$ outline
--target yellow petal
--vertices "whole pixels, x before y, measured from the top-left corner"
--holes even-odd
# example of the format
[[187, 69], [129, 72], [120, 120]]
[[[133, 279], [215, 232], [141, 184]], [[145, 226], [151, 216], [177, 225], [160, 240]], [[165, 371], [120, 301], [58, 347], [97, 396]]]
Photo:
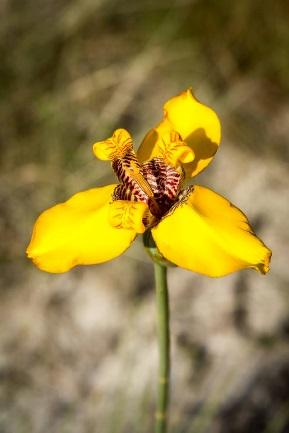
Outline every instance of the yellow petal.
[[147, 204], [143, 202], [130, 201], [124, 200], [115, 200], [110, 205], [109, 219], [110, 223], [113, 227], [122, 228], [132, 229], [137, 233], [144, 233], [145, 229], [145, 226], [143, 222], [149, 212], [149, 209]]
[[124, 129], [117, 129], [109, 139], [102, 141], [94, 143], [93, 147], [93, 151], [95, 155], [98, 159], [105, 160], [112, 160], [116, 159], [121, 158], [129, 151], [133, 149], [133, 145], [132, 138], [128, 131]]
[[101, 263], [117, 257], [124, 252], [135, 238], [136, 234], [134, 230], [112, 227], [109, 221], [110, 200], [116, 185], [110, 185], [81, 192], [71, 197], [68, 201], [57, 205], [43, 212], [37, 220], [34, 226], [32, 238], [27, 250], [27, 254], [39, 268], [45, 271], [55, 273], [65, 272], [77, 265], [87, 265]]
[[216, 114], [212, 109], [198, 101], [193, 95], [190, 88], [177, 96], [170, 99], [164, 106], [164, 119], [153, 129], [148, 132], [143, 141], [138, 151], [138, 157], [141, 162], [145, 161], [160, 155], [159, 149], [164, 136], [168, 135], [171, 131], [175, 131], [179, 133], [185, 143], [193, 150], [195, 157], [193, 161], [188, 163], [183, 164], [187, 177], [191, 177], [196, 175], [206, 167], [211, 161], [218, 148], [221, 137], [221, 129], [219, 120]]
[[161, 253], [165, 258], [182, 267], [198, 273], [213, 277], [219, 277], [244, 268], [252, 267], [263, 273], [268, 272], [271, 252], [253, 232], [245, 215], [227, 200], [211, 190], [200, 186], [193, 186], [182, 201], [152, 230], [153, 237]]

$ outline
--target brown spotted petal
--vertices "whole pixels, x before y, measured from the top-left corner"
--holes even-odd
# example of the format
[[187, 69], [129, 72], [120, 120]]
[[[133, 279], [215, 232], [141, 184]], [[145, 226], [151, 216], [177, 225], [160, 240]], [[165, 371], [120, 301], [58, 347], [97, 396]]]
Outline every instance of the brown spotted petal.
[[144, 176], [147, 180], [154, 194], [155, 199], [161, 210], [161, 215], [164, 215], [176, 200], [180, 190], [183, 180], [183, 176], [176, 170], [172, 167], [166, 164], [162, 158], [154, 158], [147, 162], [142, 165], [142, 171]]

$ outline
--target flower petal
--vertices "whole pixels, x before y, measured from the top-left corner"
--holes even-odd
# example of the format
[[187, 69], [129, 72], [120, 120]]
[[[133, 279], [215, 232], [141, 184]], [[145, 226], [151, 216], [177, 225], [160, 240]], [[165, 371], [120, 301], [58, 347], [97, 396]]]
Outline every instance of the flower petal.
[[55, 273], [65, 272], [77, 265], [85, 265], [101, 263], [117, 257], [127, 249], [137, 235], [134, 230], [113, 227], [109, 222], [109, 203], [116, 184], [103, 187], [87, 190], [74, 195], [68, 201], [57, 205], [43, 212], [37, 220], [34, 226], [32, 238], [27, 250], [27, 254], [39, 268], [45, 271]]
[[119, 158], [123, 158], [126, 153], [133, 150], [133, 145], [132, 138], [130, 134], [127, 130], [123, 129], [118, 129], [114, 131], [113, 136], [106, 140], [94, 143], [93, 147], [93, 151], [96, 157], [101, 160], [110, 160], [112, 161]]
[[185, 164], [183, 164], [187, 177], [192, 177], [196, 175], [206, 167], [211, 161], [218, 148], [221, 137], [221, 129], [219, 120], [216, 114], [212, 109], [198, 101], [193, 95], [190, 88], [165, 103], [164, 108], [164, 119], [153, 129], [151, 129], [145, 137], [138, 151], [138, 158], [142, 162], [160, 155], [159, 147], [164, 139], [173, 131], [178, 132], [186, 144], [193, 150], [195, 157], [193, 161]]
[[244, 268], [252, 267], [263, 273], [268, 272], [271, 252], [253, 232], [245, 215], [227, 200], [211, 190], [200, 186], [195, 186], [188, 189], [188, 193], [184, 197], [179, 204], [174, 207], [152, 231], [153, 237], [161, 253], [164, 257], [177, 265], [195, 272], [213, 277], [219, 277]]
[[138, 233], [144, 233], [145, 229], [144, 221], [149, 213], [149, 209], [147, 204], [143, 202], [132, 201], [126, 200], [117, 200], [112, 202], [110, 206], [109, 217], [110, 224], [114, 227], [131, 229]]

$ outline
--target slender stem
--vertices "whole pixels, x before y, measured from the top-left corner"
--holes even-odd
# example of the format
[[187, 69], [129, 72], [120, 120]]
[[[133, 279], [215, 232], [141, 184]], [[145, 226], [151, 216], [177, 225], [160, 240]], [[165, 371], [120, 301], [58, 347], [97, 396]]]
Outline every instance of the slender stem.
[[170, 363], [170, 343], [169, 320], [169, 299], [167, 281], [167, 267], [155, 262], [154, 263], [155, 279], [156, 289], [157, 311], [158, 343], [159, 347], [159, 365], [158, 388], [157, 408], [155, 417], [155, 433], [167, 433], [167, 416], [169, 400]]

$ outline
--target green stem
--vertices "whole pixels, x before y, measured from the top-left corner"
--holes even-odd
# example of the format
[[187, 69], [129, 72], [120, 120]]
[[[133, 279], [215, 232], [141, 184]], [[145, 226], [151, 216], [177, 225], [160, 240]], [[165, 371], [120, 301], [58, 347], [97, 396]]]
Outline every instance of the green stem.
[[155, 280], [156, 290], [157, 312], [158, 342], [159, 348], [159, 365], [158, 388], [157, 408], [155, 417], [155, 433], [167, 433], [167, 416], [169, 400], [170, 363], [170, 343], [169, 320], [169, 299], [167, 281], [167, 267], [155, 262], [154, 261]]

